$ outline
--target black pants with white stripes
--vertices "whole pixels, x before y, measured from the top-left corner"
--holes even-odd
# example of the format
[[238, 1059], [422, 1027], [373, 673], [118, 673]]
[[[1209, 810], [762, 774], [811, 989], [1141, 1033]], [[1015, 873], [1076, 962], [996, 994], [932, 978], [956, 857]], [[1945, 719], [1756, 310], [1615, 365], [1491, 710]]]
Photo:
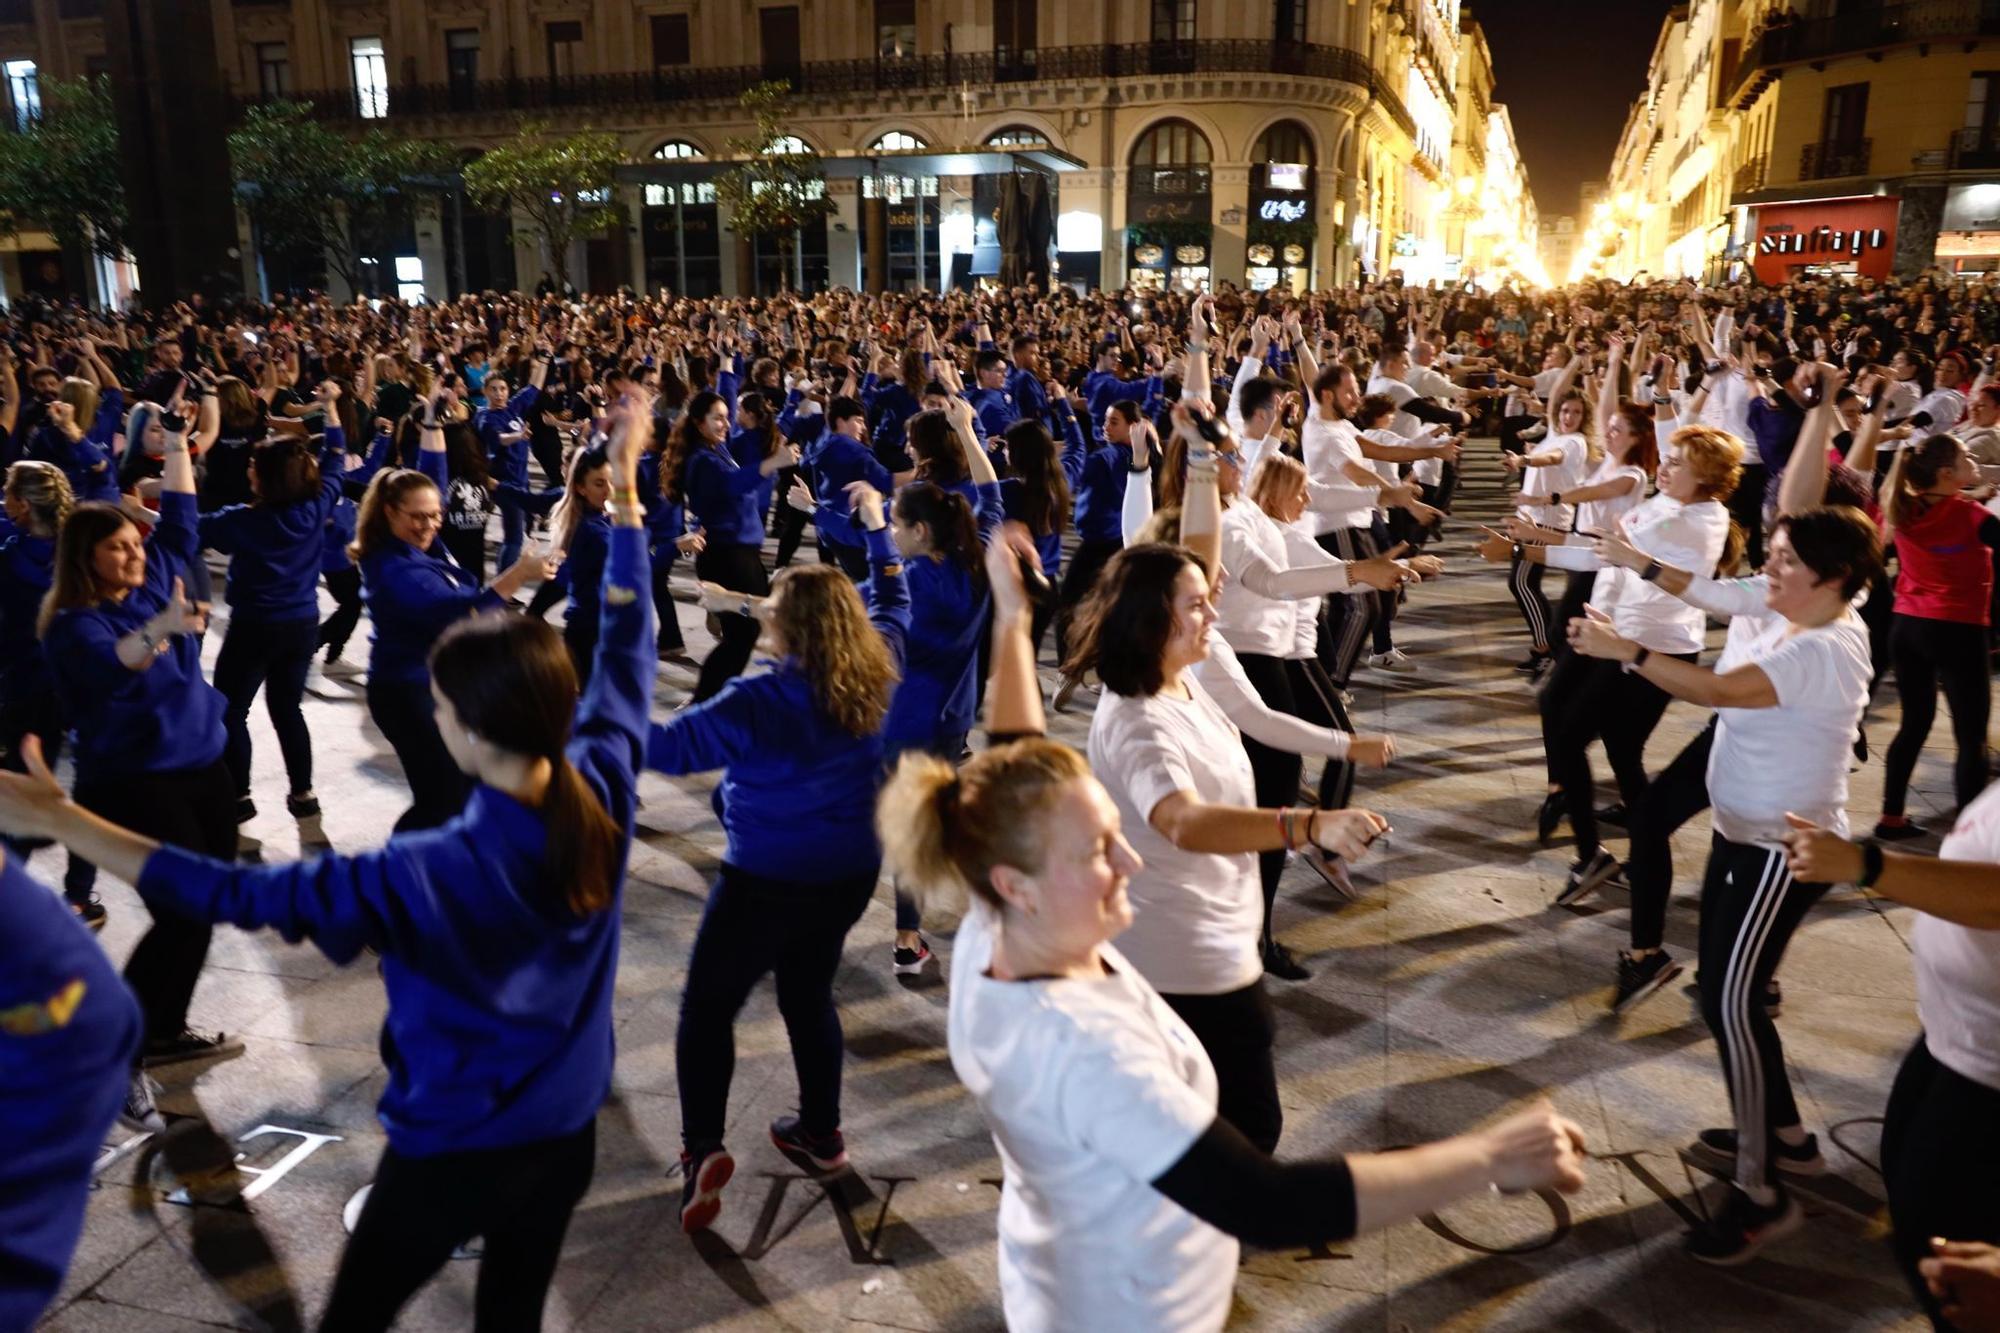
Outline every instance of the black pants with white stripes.
[[[1321, 621], [1320, 658], [1330, 678], [1339, 688], [1346, 688], [1379, 614], [1381, 594], [1372, 588], [1359, 593], [1337, 592], [1325, 597]], [[1363, 560], [1377, 555], [1380, 549], [1370, 528], [1340, 528], [1320, 535], [1317, 540], [1322, 548], [1342, 561]]]
[[1830, 885], [1794, 881], [1781, 848], [1734, 842], [1714, 834], [1701, 898], [1699, 972], [1703, 1015], [1717, 1042], [1737, 1132], [1736, 1186], [1747, 1189], [1767, 1187], [1774, 1181], [1773, 1146], [1776, 1129], [1801, 1123], [1786, 1072], [1782, 1044], [1762, 998], [1792, 935]]
[[1542, 588], [1546, 566], [1517, 556], [1513, 560], [1510, 572], [1509, 589], [1525, 619], [1534, 645], [1538, 651], [1552, 651], [1557, 646], [1553, 628], [1553, 613]]

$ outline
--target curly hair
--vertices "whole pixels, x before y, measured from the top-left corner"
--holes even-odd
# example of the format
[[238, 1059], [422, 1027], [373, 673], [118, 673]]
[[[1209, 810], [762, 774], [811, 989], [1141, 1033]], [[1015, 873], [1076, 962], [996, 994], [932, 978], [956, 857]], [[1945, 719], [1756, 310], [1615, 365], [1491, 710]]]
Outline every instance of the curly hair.
[[817, 704], [843, 731], [864, 737], [880, 730], [898, 672], [884, 641], [872, 624], [858, 591], [836, 565], [791, 565], [776, 576], [767, 612], [788, 653], [809, 681]]

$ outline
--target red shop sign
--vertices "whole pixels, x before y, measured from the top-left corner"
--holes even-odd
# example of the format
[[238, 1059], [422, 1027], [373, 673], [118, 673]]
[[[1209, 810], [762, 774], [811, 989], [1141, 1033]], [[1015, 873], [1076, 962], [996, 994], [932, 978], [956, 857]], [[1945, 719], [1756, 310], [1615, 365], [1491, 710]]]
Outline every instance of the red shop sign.
[[1892, 273], [1900, 199], [1889, 195], [1759, 206], [1751, 250], [1758, 282], [1774, 285], [1788, 281], [1796, 269], [1808, 266], [1852, 265], [1856, 275], [1886, 280]]

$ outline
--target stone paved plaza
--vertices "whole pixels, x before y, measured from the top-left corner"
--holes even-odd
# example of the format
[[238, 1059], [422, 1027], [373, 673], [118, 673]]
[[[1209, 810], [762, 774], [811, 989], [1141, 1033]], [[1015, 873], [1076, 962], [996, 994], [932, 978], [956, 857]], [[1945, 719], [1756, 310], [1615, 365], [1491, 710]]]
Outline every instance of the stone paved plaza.
[[[1405, 676], [1358, 673], [1356, 725], [1395, 733], [1404, 754], [1386, 774], [1363, 775], [1356, 801], [1388, 814], [1395, 832], [1358, 874], [1363, 901], [1341, 905], [1304, 870], [1289, 875], [1279, 905], [1280, 936], [1314, 969], [1309, 982], [1274, 984], [1288, 1157], [1413, 1143], [1464, 1129], [1543, 1093], [1583, 1126], [1595, 1158], [1584, 1193], [1564, 1200], [1490, 1198], [1322, 1252], [1252, 1253], [1238, 1278], [1233, 1329], [1898, 1329], [1919, 1327], [1881, 1240], [1876, 1134], [1892, 1071], [1916, 1030], [1905, 912], [1839, 889], [1815, 911], [1785, 959], [1782, 1031], [1807, 1125], [1822, 1132], [1833, 1173], [1804, 1191], [1807, 1227], [1741, 1270], [1715, 1271], [1682, 1257], [1677, 1237], [1701, 1200], [1675, 1149], [1728, 1114], [1713, 1042], [1677, 986], [1620, 1020], [1607, 1012], [1614, 958], [1627, 924], [1621, 892], [1569, 912], [1550, 908], [1571, 852], [1535, 846], [1531, 823], [1544, 786], [1533, 693], [1509, 668], [1526, 643], [1500, 571], [1477, 564], [1470, 519], [1500, 512], [1500, 475], [1484, 442], [1444, 551], [1452, 568], [1406, 607], [1397, 635], [1420, 669]], [[910, 986], [889, 974], [890, 902], [885, 888], [852, 934], [837, 989], [847, 1034], [846, 1129], [859, 1174], [829, 1198], [770, 1149], [763, 1126], [792, 1105], [793, 1070], [768, 984], [742, 1016], [730, 1123], [739, 1169], [715, 1232], [692, 1243], [679, 1233], [674, 1028], [686, 953], [722, 842], [708, 802], [713, 782], [647, 778], [626, 898], [615, 1092], [600, 1116], [597, 1178], [572, 1227], [547, 1314], [555, 1330], [999, 1328], [993, 1253], [998, 1164], [980, 1117], [955, 1081], [944, 1049], [946, 990], [935, 973]], [[368, 1180], [382, 1142], [372, 1109], [385, 1081], [376, 1051], [383, 992], [371, 966], [333, 967], [311, 948], [221, 927], [194, 1005], [196, 1024], [247, 1034], [241, 1058], [167, 1070], [165, 1138], [108, 1145], [84, 1236], [50, 1330], [309, 1328], [318, 1317], [342, 1246], [342, 1208]], [[375, 846], [404, 802], [394, 757], [367, 721], [359, 682], [321, 682], [309, 698], [327, 832], [342, 849]], [[276, 744], [256, 712], [258, 835], [274, 858], [294, 851]], [[475, 1265], [455, 1262], [409, 1306], [402, 1328], [468, 1329]], [[1694, 885], [1709, 835], [1703, 818], [1680, 837], [1668, 948], [1693, 963]], [[1942, 716], [1918, 774], [1913, 815], [1942, 821], [1949, 805]], [[144, 919], [127, 887], [106, 882], [108, 950], [122, 960]], [[1700, 710], [1675, 704], [1648, 754], [1656, 770], [1698, 726]], [[1873, 822], [1880, 759], [1854, 775], [1853, 819]], [[1081, 746], [1092, 697], [1086, 690], [1055, 734]], [[1878, 755], [1895, 725], [1892, 686], [1868, 726]], [[684, 699], [692, 675], [662, 668], [659, 709]], [[699, 611], [681, 606], [693, 649], [706, 651]]]

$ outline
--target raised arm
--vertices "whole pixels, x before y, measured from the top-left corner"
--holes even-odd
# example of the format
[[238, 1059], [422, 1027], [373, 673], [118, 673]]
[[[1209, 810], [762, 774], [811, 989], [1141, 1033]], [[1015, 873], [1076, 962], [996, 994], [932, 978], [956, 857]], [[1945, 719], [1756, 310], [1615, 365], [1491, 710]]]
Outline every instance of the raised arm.
[[1214, 420], [1204, 411], [1183, 401], [1172, 409], [1175, 430], [1186, 445], [1187, 467], [1182, 506], [1181, 541], [1201, 562], [1212, 585], [1220, 572], [1221, 538], [1220, 528], [1221, 510], [1215, 447], [1199, 434], [1196, 424], [1197, 420]]
[[986, 695], [985, 729], [991, 742], [1046, 733], [1046, 720], [1040, 682], [1035, 669], [1031, 630], [1033, 610], [1022, 573], [1023, 562], [1039, 571], [1040, 561], [1034, 540], [1023, 523], [1007, 522], [995, 533], [986, 548], [986, 569], [993, 602], [990, 663]]
[[1845, 376], [1835, 367], [1823, 363], [1818, 366], [1815, 384], [1819, 394], [1818, 402], [1808, 412], [1793, 450], [1784, 468], [1777, 503], [1779, 517], [1796, 514], [1823, 503], [1828, 473], [1828, 454], [1835, 416], [1834, 402]]

